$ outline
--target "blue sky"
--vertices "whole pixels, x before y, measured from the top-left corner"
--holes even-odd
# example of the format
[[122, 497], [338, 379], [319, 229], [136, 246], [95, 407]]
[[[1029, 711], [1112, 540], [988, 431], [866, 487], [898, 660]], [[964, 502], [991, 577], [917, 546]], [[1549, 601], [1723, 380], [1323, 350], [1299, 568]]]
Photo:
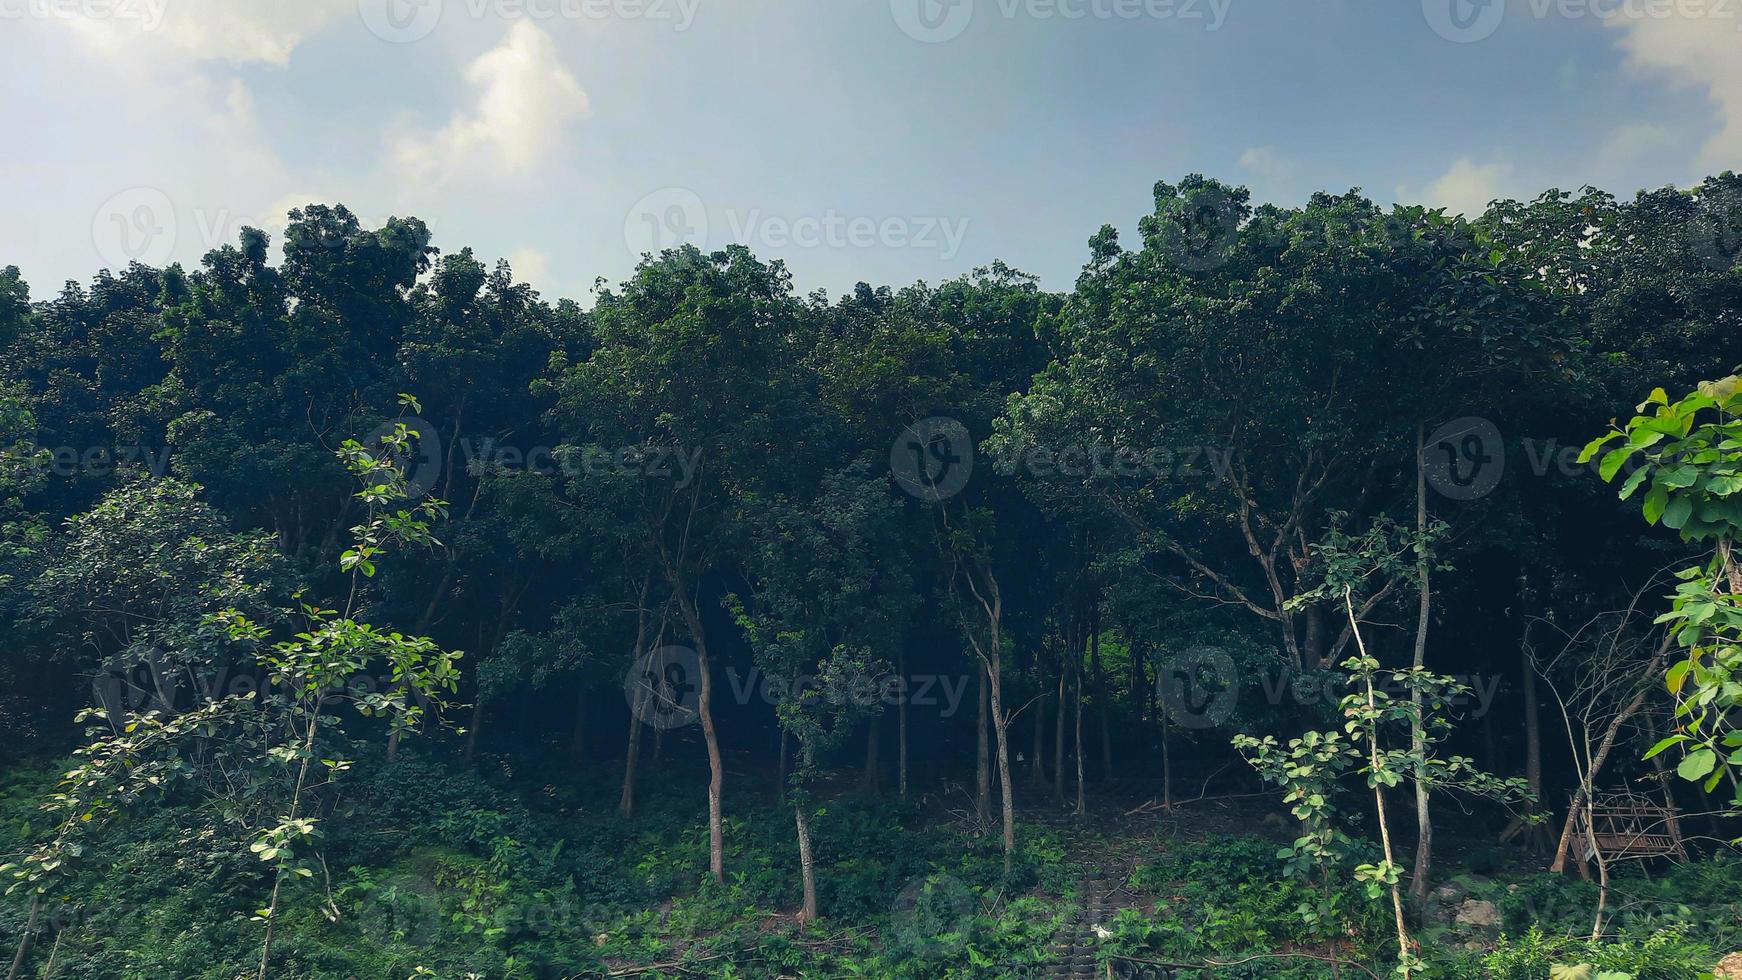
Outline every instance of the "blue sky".
[[0, 87], [8, 107], [8, 147], [0, 159], [0, 263], [20, 265], [39, 297], [129, 258], [191, 262], [248, 223], [276, 231], [292, 204], [343, 201], [371, 222], [398, 213], [426, 218], [440, 247], [506, 258], [545, 294], [587, 300], [594, 278], [622, 279], [641, 249], [691, 239], [713, 247], [744, 239], [762, 256], [785, 259], [802, 289], [939, 280], [1000, 258], [1061, 289], [1071, 285], [1094, 229], [1109, 221], [1128, 234], [1148, 207], [1152, 182], [1198, 171], [1250, 186], [1256, 199], [1299, 204], [1312, 190], [1362, 188], [1373, 198], [1478, 210], [1491, 198], [1592, 183], [1623, 195], [1742, 165], [1742, 0], [481, 0], [0, 0]]

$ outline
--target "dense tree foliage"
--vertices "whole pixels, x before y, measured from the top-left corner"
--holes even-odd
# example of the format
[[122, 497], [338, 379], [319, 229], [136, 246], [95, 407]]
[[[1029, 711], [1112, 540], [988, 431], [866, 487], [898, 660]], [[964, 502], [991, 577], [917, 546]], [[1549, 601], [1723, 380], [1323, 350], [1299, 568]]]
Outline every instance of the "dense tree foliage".
[[[797, 915], [783, 964], [808, 975], [1005, 976], [1037, 963], [1069, 907], [1058, 829], [1109, 815], [1171, 826], [1193, 792], [1286, 803], [1275, 889], [1295, 904], [1239, 939], [1174, 925], [1206, 878], [1256, 874], [1238, 842], [1201, 859], [1144, 854], [1132, 879], [1162, 910], [1099, 922], [1105, 963], [1218, 963], [1247, 948], [1300, 951], [1243, 976], [1329, 976], [1348, 965], [1420, 975], [1537, 976], [1551, 964], [1669, 977], [1738, 937], [1633, 927], [1609, 903], [1610, 861], [1579, 849], [1599, 799], [1624, 788], [1681, 812], [1676, 845], [1701, 855], [1736, 834], [1738, 517], [1737, 373], [1742, 354], [1742, 176], [1621, 200], [1591, 189], [1496, 203], [1477, 219], [1322, 192], [1297, 209], [1251, 203], [1245, 190], [1196, 175], [1161, 183], [1129, 249], [1111, 226], [1094, 235], [1074, 289], [1054, 294], [1002, 263], [943, 283], [799, 295], [786, 268], [739, 247], [649, 254], [628, 281], [555, 304], [467, 249], [443, 252], [415, 217], [366, 228], [343, 206], [293, 210], [281, 246], [251, 227], [191, 269], [131, 266], [35, 299], [15, 268], [0, 270], [0, 744], [8, 795], [48, 799], [47, 815], [0, 822], [13, 899], [0, 921], [17, 976], [146, 975], [112, 958], [139, 934], [105, 919], [108, 940], [66, 915], [117, 894], [104, 876], [197, 837], [169, 887], [215, 888], [205, 912], [171, 927], [236, 946], [210, 976], [343, 976], [379, 970], [530, 977], [723, 970], [791, 976], [724, 925], [760, 906]], [[1505, 837], [1513, 862], [1599, 868], [1591, 923], [1510, 936], [1479, 965], [1421, 942], [1443, 872], [1434, 815], [1455, 812], [1454, 841]], [[479, 931], [472, 953], [390, 923], [381, 962], [354, 960], [372, 915], [413, 902], [369, 855], [369, 834], [389, 835], [435, 893], [467, 896], [436, 930]], [[557, 927], [499, 922], [511, 875], [547, 909], [587, 910]], [[880, 938], [825, 930], [877, 914]], [[673, 895], [691, 920], [649, 919]], [[172, 949], [154, 969], [190, 970]]]

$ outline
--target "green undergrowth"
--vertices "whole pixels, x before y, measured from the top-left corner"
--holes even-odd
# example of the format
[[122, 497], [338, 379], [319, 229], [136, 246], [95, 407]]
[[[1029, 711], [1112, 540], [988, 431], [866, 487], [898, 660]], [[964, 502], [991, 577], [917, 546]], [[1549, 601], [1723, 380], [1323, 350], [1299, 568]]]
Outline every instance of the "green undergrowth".
[[[1006, 874], [997, 836], [967, 834], [898, 802], [844, 799], [823, 803], [813, 820], [823, 921], [802, 927], [795, 918], [801, 886], [790, 811], [744, 794], [728, 800], [726, 882], [708, 880], [705, 801], [693, 772], [649, 773], [633, 821], [615, 815], [617, 777], [609, 771], [511, 769], [500, 759], [469, 768], [407, 751], [392, 766], [368, 758], [330, 800], [316, 875], [295, 882], [280, 917], [274, 978], [476, 977], [505, 980], [599, 977], [640, 967], [649, 978], [878, 977], [893, 980], [979, 980], [1049, 976], [1055, 940], [1079, 936], [1079, 879], [1115, 853], [1139, 855], [1136, 870], [1103, 867], [1127, 907], [1104, 923], [1100, 954], [1219, 967], [1177, 975], [1231, 980], [1315, 980], [1332, 977], [1328, 954], [1388, 976], [1394, 939], [1387, 908], [1351, 887], [1333, 889], [1334, 924], [1307, 914], [1328, 900], [1320, 888], [1282, 875], [1274, 840], [1236, 836], [1191, 843], [1104, 837], [1092, 825], [1020, 822], [1022, 852]], [[199, 798], [183, 798], [117, 822], [68, 894], [48, 908], [57, 980], [233, 980], [256, 969], [261, 926], [249, 919], [271, 885], [232, 815]], [[1446, 880], [1471, 899], [1494, 902], [1504, 921], [1501, 934], [1474, 951], [1443, 929], [1417, 929], [1432, 977], [1541, 980], [1552, 966], [1584, 964], [1639, 980], [1695, 980], [1722, 953], [1742, 946], [1742, 862], [1720, 857], [1647, 877], [1636, 870], [1617, 873], [1606, 942], [1586, 943], [1596, 886], [1542, 873], [1456, 874]], [[36, 806], [59, 770], [49, 762], [0, 773], [0, 853], [12, 853], [46, 829]], [[24, 925], [17, 897], [0, 903], [0, 941], [11, 947]]]

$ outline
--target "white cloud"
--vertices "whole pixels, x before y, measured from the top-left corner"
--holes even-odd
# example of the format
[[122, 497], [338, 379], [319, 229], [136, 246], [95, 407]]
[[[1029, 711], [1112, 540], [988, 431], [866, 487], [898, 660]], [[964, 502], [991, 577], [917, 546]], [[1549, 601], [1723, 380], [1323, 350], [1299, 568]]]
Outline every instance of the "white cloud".
[[478, 90], [475, 106], [459, 112], [439, 131], [402, 137], [395, 141], [394, 154], [401, 165], [424, 180], [439, 180], [474, 163], [486, 169], [528, 170], [542, 156], [567, 122], [590, 111], [589, 97], [562, 63], [551, 37], [528, 19], [515, 22], [500, 45], [484, 53], [467, 68], [466, 79]]
[[342, 0], [135, 0], [113, 5], [113, 10], [105, 14], [75, 13], [48, 18], [64, 26], [106, 55], [119, 56], [137, 53], [158, 64], [177, 56], [191, 60], [221, 60], [236, 64], [255, 62], [285, 65], [296, 46], [349, 5]]
[[1513, 166], [1505, 163], [1478, 164], [1468, 158], [1461, 158], [1452, 165], [1449, 170], [1418, 192], [1400, 186], [1398, 193], [1399, 200], [1420, 202], [1433, 207], [1445, 207], [1451, 212], [1474, 218], [1484, 213], [1490, 201], [1506, 196], [1504, 186], [1510, 182]]
[[1606, 19], [1607, 26], [1621, 32], [1620, 46], [1627, 56], [1626, 63], [1631, 70], [1664, 75], [1679, 85], [1703, 89], [1718, 113], [1718, 128], [1704, 146], [1695, 162], [1700, 170], [1732, 169], [1742, 157], [1742, 28], [1733, 17], [1697, 16], [1677, 5], [1675, 15], [1646, 17], [1618, 13]]
[[1657, 149], [1677, 144], [1676, 134], [1666, 127], [1650, 123], [1630, 123], [1619, 127], [1607, 136], [1594, 154], [1593, 164], [1596, 174], [1607, 176], [1619, 173]]
[[547, 291], [552, 282], [549, 257], [537, 249], [527, 247], [515, 250], [508, 255], [507, 259], [513, 271], [516, 281], [530, 284], [542, 292]]
[[1273, 146], [1267, 146], [1247, 148], [1238, 159], [1238, 166], [1259, 176], [1273, 181], [1285, 179], [1293, 173], [1293, 165], [1281, 157]]

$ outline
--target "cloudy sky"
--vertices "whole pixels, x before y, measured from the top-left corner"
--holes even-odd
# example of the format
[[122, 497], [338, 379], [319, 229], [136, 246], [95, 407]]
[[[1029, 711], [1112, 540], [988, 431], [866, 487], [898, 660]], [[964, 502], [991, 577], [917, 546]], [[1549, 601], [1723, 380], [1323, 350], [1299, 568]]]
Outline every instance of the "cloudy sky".
[[1250, 186], [1256, 199], [1299, 204], [1312, 190], [1360, 187], [1373, 198], [1479, 211], [1488, 199], [1591, 184], [1622, 194], [1742, 167], [1742, 0], [0, 0], [0, 93], [5, 94], [7, 146], [0, 153], [0, 263], [21, 266], [39, 298], [129, 259], [192, 262], [248, 224], [276, 231], [292, 205], [342, 201], [372, 223], [395, 213], [425, 218], [444, 251], [470, 245], [486, 258], [505, 257], [545, 295], [587, 299], [595, 278], [622, 279], [642, 251], [688, 239], [714, 248], [735, 240], [788, 263], [802, 289], [943, 279], [999, 258], [1065, 289], [1086, 257], [1086, 238], [1108, 221], [1130, 234], [1156, 180], [1198, 171]]

